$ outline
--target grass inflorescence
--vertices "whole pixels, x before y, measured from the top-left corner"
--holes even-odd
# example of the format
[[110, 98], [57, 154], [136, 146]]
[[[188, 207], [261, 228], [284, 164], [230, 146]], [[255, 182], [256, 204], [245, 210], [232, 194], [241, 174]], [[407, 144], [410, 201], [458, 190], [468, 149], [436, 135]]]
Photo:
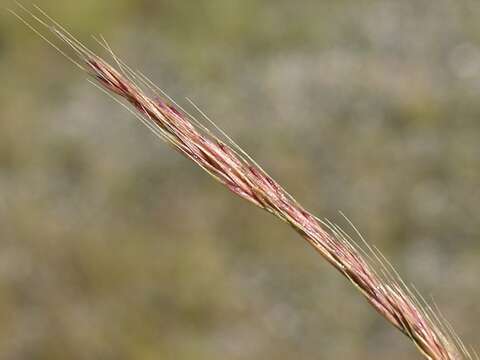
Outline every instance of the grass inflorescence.
[[[217, 135], [181, 108], [142, 73], [134, 71], [116, 56], [104, 40], [97, 40], [109, 53], [114, 61], [112, 65], [79, 42], [62, 26], [37, 7], [32, 11], [18, 5], [27, 16], [20, 15], [13, 10], [12, 13], [67, 58], [91, 76], [91, 82], [116, 99], [126, 107], [155, 134], [163, 139], [177, 151], [190, 159], [235, 194], [255, 205], [271, 213], [288, 224], [298, 233], [326, 260], [352, 283], [372, 306], [390, 323], [413, 341], [425, 358], [433, 360], [454, 360], [479, 358], [476, 354], [468, 350], [437, 310], [428, 305], [420, 296], [409, 289], [381, 253], [369, 246], [357, 232], [363, 242], [359, 245], [340, 227], [326, 220], [321, 220], [305, 209], [249, 156], [223, 133]], [[74, 51], [71, 56], [61, 44]]]

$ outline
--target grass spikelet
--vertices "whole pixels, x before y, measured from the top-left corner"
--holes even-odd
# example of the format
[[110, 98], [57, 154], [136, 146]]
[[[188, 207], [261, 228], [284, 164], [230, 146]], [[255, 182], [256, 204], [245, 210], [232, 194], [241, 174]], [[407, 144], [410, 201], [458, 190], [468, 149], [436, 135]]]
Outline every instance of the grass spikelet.
[[[372, 248], [360, 237], [364, 243], [360, 246], [340, 227], [326, 220], [320, 220], [305, 209], [245, 153], [228, 138], [224, 141], [180, 108], [149, 80], [143, 74], [133, 71], [115, 55], [103, 39], [98, 41], [109, 53], [113, 59], [115, 66], [92, 52], [74, 38], [68, 31], [37, 7], [32, 12], [17, 3], [24, 16], [14, 11], [10, 11], [31, 29], [81, 69], [89, 74], [93, 83], [125, 106], [154, 133], [183, 155], [190, 159], [236, 195], [265, 210], [287, 223], [302, 237], [327, 261], [355, 286], [376, 311], [411, 340], [426, 359], [443, 360], [473, 359], [472, 355], [452, 330], [449, 324], [419, 296], [406, 286], [394, 269], [378, 250]], [[75, 53], [69, 56], [66, 50], [62, 50], [62, 43]]]

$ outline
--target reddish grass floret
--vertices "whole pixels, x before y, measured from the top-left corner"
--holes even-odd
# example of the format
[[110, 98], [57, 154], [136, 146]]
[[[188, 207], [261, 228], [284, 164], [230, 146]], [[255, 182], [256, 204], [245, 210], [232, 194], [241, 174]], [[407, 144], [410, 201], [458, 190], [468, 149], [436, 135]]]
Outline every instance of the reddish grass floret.
[[[431, 309], [423, 307], [417, 299], [404, 285], [400, 278], [390, 270], [373, 250], [368, 254], [351, 241], [348, 235], [335, 225], [320, 220], [306, 210], [275, 181], [247, 156], [242, 156], [240, 150], [228, 145], [209, 132], [197, 127], [188, 116], [171, 104], [156, 96], [149, 95], [135, 82], [139, 81], [154, 91], [152, 84], [141, 75], [132, 71], [117, 58], [113, 56], [119, 67], [119, 71], [83, 46], [62, 27], [37, 8], [40, 13], [47, 20], [42, 20], [24, 8], [35, 20], [46, 26], [51, 32], [75, 51], [81, 62], [73, 60], [57, 47], [52, 45], [58, 50], [90, 74], [95, 81], [107, 92], [118, 96], [130, 103], [140, 119], [153, 131], [182, 154], [196, 163], [235, 194], [285, 221], [334, 267], [359, 289], [369, 303], [388, 321], [411, 339], [426, 358], [433, 360], [456, 360], [472, 358], [461, 342], [454, 336], [443, 330], [441, 323]], [[15, 14], [45, 40], [49, 41], [30, 24], [22, 18]], [[373, 256], [377, 261], [369, 260]]]

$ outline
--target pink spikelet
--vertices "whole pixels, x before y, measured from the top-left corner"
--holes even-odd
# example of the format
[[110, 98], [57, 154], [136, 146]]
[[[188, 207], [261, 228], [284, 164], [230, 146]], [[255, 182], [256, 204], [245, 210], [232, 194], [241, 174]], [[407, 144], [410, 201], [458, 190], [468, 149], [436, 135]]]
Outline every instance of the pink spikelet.
[[[422, 304], [403, 283], [399, 277], [391, 271], [372, 249], [371, 254], [377, 261], [370, 260], [357, 244], [353, 243], [345, 232], [335, 225], [320, 220], [305, 209], [273, 179], [239, 150], [225, 143], [206, 129], [194, 123], [194, 119], [159, 97], [148, 94], [155, 91], [155, 87], [142, 75], [131, 70], [111, 53], [118, 66], [118, 70], [82, 45], [62, 27], [37, 7], [37, 14], [20, 7], [32, 18], [48, 30], [76, 53], [78, 61], [67, 55], [24, 19], [14, 12], [19, 19], [90, 75], [95, 82], [108, 93], [124, 100], [140, 120], [175, 149], [198, 165], [235, 194], [274, 215], [288, 224], [298, 233], [326, 260], [352, 283], [372, 306], [391, 324], [411, 339], [426, 359], [437, 360], [449, 360], [474, 359], [456, 335], [444, 329], [442, 322], [431, 308]], [[148, 92], [137, 86], [138, 81], [148, 88]], [[105, 42], [104, 46], [109, 50]]]

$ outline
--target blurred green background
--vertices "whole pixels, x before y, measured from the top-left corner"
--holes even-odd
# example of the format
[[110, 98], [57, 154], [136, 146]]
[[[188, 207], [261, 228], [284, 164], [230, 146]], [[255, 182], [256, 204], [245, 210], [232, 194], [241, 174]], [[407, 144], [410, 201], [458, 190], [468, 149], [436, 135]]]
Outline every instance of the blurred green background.
[[[371, 310], [358, 293], [283, 223], [231, 195], [201, 171], [150, 134], [132, 116], [85, 81], [85, 76], [6, 12], [0, 15], [0, 280], [0, 359], [250, 359], [420, 359], [412, 345]], [[119, 55], [184, 104], [185, 95], [192, 99], [309, 209], [344, 225], [338, 210], [345, 212], [373, 245], [377, 246], [428, 299], [432, 296], [467, 344], [477, 343], [480, 319], [480, 170], [480, 5], [474, 0], [401, 1], [181, 0], [37, 1], [95, 51], [101, 51], [90, 35], [102, 33]], [[2, 7], [14, 7], [13, 2], [2, 0]]]

